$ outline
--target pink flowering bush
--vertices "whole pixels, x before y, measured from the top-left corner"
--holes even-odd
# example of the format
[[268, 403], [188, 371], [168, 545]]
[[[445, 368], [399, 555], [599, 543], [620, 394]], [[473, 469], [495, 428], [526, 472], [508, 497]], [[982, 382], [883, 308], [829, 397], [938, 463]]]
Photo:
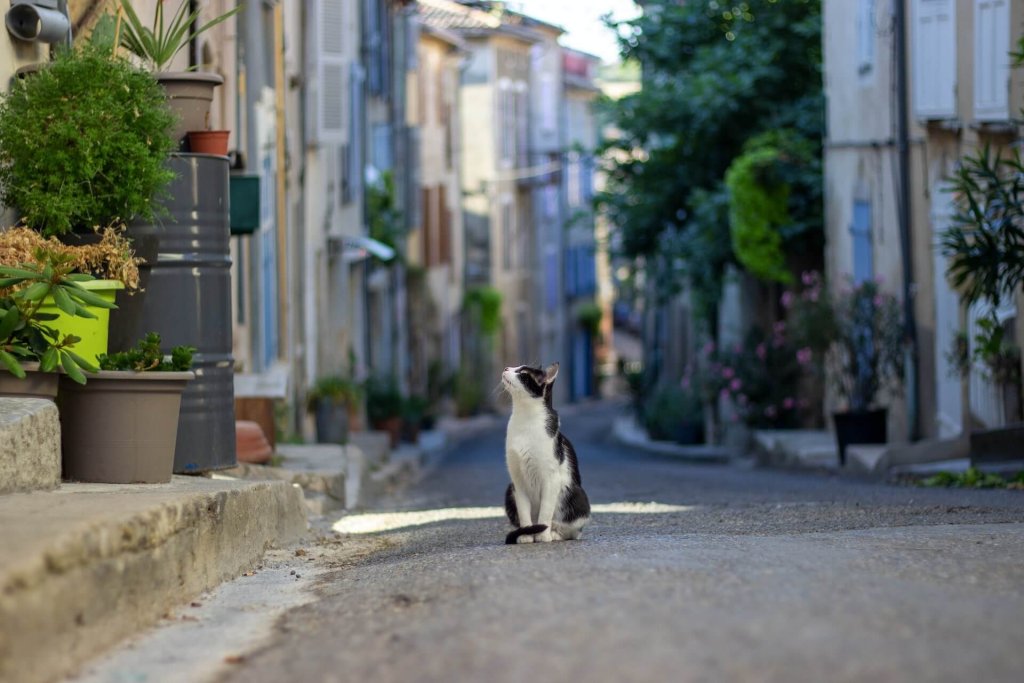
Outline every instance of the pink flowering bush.
[[751, 330], [743, 344], [736, 345], [729, 349], [707, 354], [703, 362], [703, 393], [706, 401], [713, 401], [719, 397], [729, 398], [743, 422], [754, 428], [782, 428], [798, 426], [801, 409], [807, 404], [796, 398], [802, 370], [798, 357], [798, 348], [792, 343], [784, 323], [775, 325], [769, 332], [756, 328]]
[[882, 278], [857, 283], [849, 282], [839, 294], [830, 296], [820, 275], [815, 272], [804, 272], [801, 277], [802, 292], [784, 292], [779, 302], [787, 312], [793, 339], [798, 346], [798, 364], [814, 372], [826, 375], [830, 384], [851, 410], [865, 410], [875, 405], [884, 391], [898, 391], [902, 377], [903, 359], [903, 328], [899, 304], [893, 296], [881, 290]]

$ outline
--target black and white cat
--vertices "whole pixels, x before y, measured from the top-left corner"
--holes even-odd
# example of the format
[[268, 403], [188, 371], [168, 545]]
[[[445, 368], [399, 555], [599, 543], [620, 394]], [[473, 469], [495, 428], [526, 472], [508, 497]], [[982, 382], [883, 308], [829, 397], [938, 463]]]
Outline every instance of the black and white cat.
[[517, 528], [505, 537], [508, 544], [579, 539], [583, 527], [590, 520], [590, 504], [581, 482], [576, 454], [570, 442], [560, 431], [559, 418], [552, 404], [552, 388], [560, 366], [556, 362], [545, 369], [526, 366], [505, 369], [502, 374], [502, 384], [512, 399], [512, 414], [509, 420], [506, 439], [506, 461], [512, 482], [506, 492], [505, 507], [510, 523]]

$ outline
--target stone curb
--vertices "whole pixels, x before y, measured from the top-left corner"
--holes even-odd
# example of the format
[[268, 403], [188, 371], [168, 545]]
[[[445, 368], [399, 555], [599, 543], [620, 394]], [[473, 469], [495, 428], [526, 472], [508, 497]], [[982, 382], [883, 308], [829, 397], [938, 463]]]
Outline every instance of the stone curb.
[[58, 410], [53, 402], [45, 399], [0, 397], [0, 494], [10, 492], [54, 489], [59, 485], [61, 464], [60, 429]]
[[734, 455], [731, 450], [723, 446], [709, 445], [697, 445], [691, 446], [652, 440], [645, 431], [640, 428], [632, 415], [616, 417], [613, 426], [613, 438], [621, 445], [660, 455], [670, 456], [677, 459], [693, 463], [710, 464], [719, 464], [728, 463], [733, 459]]
[[176, 476], [166, 485], [130, 485], [68, 484], [55, 491], [0, 496], [0, 658], [0, 680], [24, 683], [43, 683], [65, 675], [133, 633], [153, 624], [170, 609], [254, 567], [267, 549], [292, 544], [307, 533], [308, 525], [299, 489], [284, 482], [251, 482]]

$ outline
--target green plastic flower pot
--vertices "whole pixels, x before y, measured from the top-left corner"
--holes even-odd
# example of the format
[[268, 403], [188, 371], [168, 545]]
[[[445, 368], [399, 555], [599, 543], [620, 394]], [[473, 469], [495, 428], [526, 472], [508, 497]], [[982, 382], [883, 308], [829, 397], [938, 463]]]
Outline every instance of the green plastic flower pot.
[[[93, 363], [97, 363], [98, 356], [108, 352], [108, 336], [110, 313], [109, 309], [88, 306], [87, 309], [97, 317], [92, 319], [68, 315], [58, 308], [52, 297], [47, 297], [39, 311], [46, 313], [56, 314], [59, 318], [47, 324], [60, 332], [61, 337], [70, 334], [82, 338], [72, 349], [76, 354]], [[97, 294], [113, 304], [117, 290], [124, 289], [124, 284], [116, 280], [94, 280], [81, 283], [83, 287]]]

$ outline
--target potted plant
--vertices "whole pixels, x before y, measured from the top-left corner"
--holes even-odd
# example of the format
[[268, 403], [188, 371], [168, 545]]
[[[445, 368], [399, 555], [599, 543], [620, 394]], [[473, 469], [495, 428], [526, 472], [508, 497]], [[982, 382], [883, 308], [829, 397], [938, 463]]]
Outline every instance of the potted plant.
[[328, 376], [319, 379], [307, 394], [307, 409], [315, 415], [317, 443], [347, 443], [350, 425], [349, 412], [361, 398], [362, 392], [358, 383], [340, 376]]
[[[237, 7], [193, 29], [197, 24], [201, 10], [197, 8], [190, 13], [188, 0], [181, 0], [169, 21], [165, 21], [164, 3], [158, 1], [151, 26], [146, 26], [129, 0], [121, 0], [119, 7], [125, 20], [119, 39], [119, 44], [140, 59], [153, 71], [156, 79], [164, 88], [169, 104], [178, 117], [178, 122], [171, 135], [176, 144], [187, 134], [194, 132], [219, 133], [216, 137], [223, 140], [223, 152], [214, 152], [226, 154], [227, 131], [210, 131], [209, 118], [214, 89], [223, 83], [223, 77], [215, 73], [195, 70], [183, 71], [167, 71], [174, 57], [197, 36], [235, 15], [242, 7]], [[200, 152], [194, 147], [189, 148], [194, 152]], [[195, 144], [204, 144], [197, 140]]]
[[61, 50], [53, 61], [32, 78], [16, 82], [0, 102], [0, 203], [18, 210], [25, 225], [50, 237], [91, 232], [98, 226], [107, 226], [137, 218], [153, 219], [156, 211], [154, 200], [174, 176], [165, 164], [173, 146], [168, 135], [173, 120], [160, 88], [151, 75], [97, 47], [88, 45], [76, 50]]
[[81, 286], [99, 296], [107, 305], [102, 306], [84, 305], [91, 315], [87, 317], [76, 315], [74, 310], [60, 307], [53, 292], [43, 300], [39, 312], [53, 315], [48, 324], [62, 334], [79, 337], [75, 352], [95, 364], [100, 354], [106, 353], [110, 311], [114, 306], [115, 292], [125, 288], [135, 291], [139, 284], [138, 260], [135, 256], [131, 244], [119, 229], [106, 228], [97, 233], [98, 242], [73, 245], [66, 244], [53, 237], [47, 238], [37, 232], [24, 227], [15, 227], [0, 233], [0, 266], [16, 267], [33, 261], [40, 249], [53, 256], [60, 256], [69, 273], [89, 275], [93, 277], [79, 282]]
[[682, 444], [699, 444], [704, 442], [703, 406], [698, 392], [692, 386], [680, 387], [661, 386], [657, 388], [645, 403], [643, 414], [643, 424], [651, 439], [676, 442]]
[[888, 410], [881, 403], [885, 396], [898, 393], [901, 389], [904, 356], [902, 319], [899, 305], [893, 296], [882, 292], [877, 281], [869, 280], [856, 284], [835, 298], [833, 321], [836, 337], [828, 353], [827, 368], [831, 381], [844, 405], [844, 409], [833, 413], [840, 465], [845, 464], [845, 448], [852, 443], [885, 443], [887, 439], [887, 424]]
[[62, 369], [70, 380], [80, 384], [86, 381], [83, 371], [96, 371], [96, 366], [76, 353], [79, 339], [73, 335], [62, 334], [51, 326], [54, 315], [42, 312], [44, 301], [52, 295], [68, 311], [77, 316], [89, 317], [87, 305], [110, 306], [82, 286], [92, 278], [88, 275], [71, 273], [72, 266], [67, 257], [39, 249], [34, 256], [34, 260], [16, 267], [0, 266], [0, 395], [55, 399], [58, 391], [57, 370]]
[[426, 419], [429, 408], [429, 402], [425, 397], [417, 395], [408, 396], [403, 402], [402, 407], [402, 438], [409, 443], [418, 443], [420, 430], [424, 427], [424, 420]]
[[193, 374], [190, 370], [194, 348], [180, 346], [174, 348], [168, 358], [160, 351], [160, 336], [151, 332], [131, 350], [102, 356], [99, 371], [90, 375], [87, 384], [78, 384], [61, 377], [59, 401], [62, 436], [62, 476], [67, 480], [110, 483], [161, 483], [170, 481], [174, 461], [181, 396]]
[[[967, 306], [983, 303], [995, 312], [1001, 302], [1019, 296], [1024, 288], [1024, 261], [1021, 248], [1024, 238], [1024, 161], [1018, 148], [1013, 145], [1008, 153], [992, 153], [987, 145], [975, 156], [969, 156], [961, 160], [951, 181], [955, 204], [951, 225], [943, 234], [941, 239], [944, 255], [948, 257], [948, 276]], [[1000, 388], [1003, 412], [1008, 424], [994, 429], [972, 431], [970, 436], [972, 461], [1019, 459], [1019, 445], [1024, 438], [1024, 423], [1020, 422], [1021, 391], [1020, 386], [1021, 363], [1019, 349], [993, 313], [978, 321], [979, 333], [968, 347], [968, 354], [981, 363], [988, 378]]]
[[389, 435], [392, 449], [400, 443], [402, 423], [403, 398], [394, 381], [377, 377], [372, 377], [366, 381], [366, 403], [368, 418], [373, 428], [382, 431], [386, 431]]

